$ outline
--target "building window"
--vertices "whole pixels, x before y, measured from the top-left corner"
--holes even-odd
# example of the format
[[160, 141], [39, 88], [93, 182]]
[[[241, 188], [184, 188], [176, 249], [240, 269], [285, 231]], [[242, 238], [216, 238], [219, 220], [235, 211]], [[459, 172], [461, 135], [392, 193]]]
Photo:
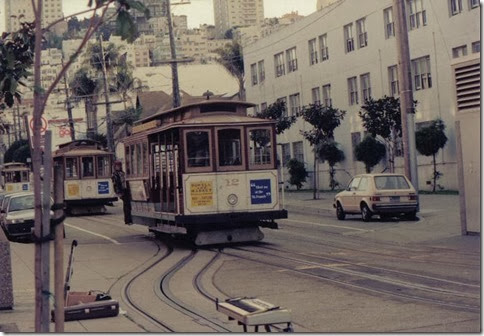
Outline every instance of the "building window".
[[323, 105], [326, 107], [330, 107], [332, 106], [331, 91], [331, 85], [329, 84], [322, 86], [323, 96]]
[[288, 116], [287, 99], [286, 97], [280, 97], [282, 98], [278, 98], [277, 101], [278, 103], [282, 102], [284, 105], [284, 109], [283, 116], [287, 117]]
[[472, 43], [472, 53], [480, 53], [481, 48], [480, 45], [480, 41], [477, 41]]
[[285, 167], [291, 158], [290, 148], [290, 144], [288, 143], [286, 143], [281, 145], [282, 157], [282, 163]]
[[308, 41], [309, 57], [310, 65], [313, 65], [318, 63], [318, 56], [316, 43], [316, 39], [312, 39]]
[[471, 9], [479, 7], [480, 2], [478, 1], [480, 0], [470, 0], [470, 3], [469, 4]]
[[258, 67], [259, 83], [262, 83], [265, 79], [265, 73], [264, 60], [262, 60], [258, 62]]
[[274, 54], [275, 72], [275, 76], [278, 77], [285, 75], [285, 72], [284, 57], [282, 52], [275, 55]]
[[251, 81], [253, 86], [258, 84], [257, 69], [257, 64], [255, 63], [253, 64], [251, 64]]
[[462, 0], [449, 0], [450, 2], [450, 15], [453, 16], [458, 14], [462, 12]]
[[430, 88], [432, 87], [432, 84], [430, 68], [430, 59], [429, 55], [424, 57], [418, 58], [412, 61], [412, 72], [414, 80], [414, 90], [420, 90]]
[[363, 18], [361, 19], [356, 21], [357, 30], [358, 42], [358, 48], [362, 48], [367, 46], [368, 45], [366, 28], [365, 25], [365, 18]]
[[361, 132], [352, 132], [351, 135], [352, 149], [353, 157], [353, 161], [357, 161], [356, 160], [355, 150], [358, 145], [361, 141]]
[[300, 94], [298, 93], [294, 94], [289, 96], [289, 102], [290, 106], [291, 116], [299, 116], [301, 108], [300, 103]]
[[325, 34], [320, 36], [319, 35], [319, 40], [320, 52], [321, 62], [329, 59], [329, 54], [327, 40], [327, 34]]
[[392, 6], [388, 8], [384, 9], [383, 13], [384, 17], [385, 33], [385, 38], [387, 39], [395, 36], [395, 29], [394, 24], [393, 11]]
[[296, 71], [298, 67], [297, 64], [296, 47], [293, 47], [293, 48], [286, 50], [286, 56], [288, 68], [288, 73], [290, 73]]
[[360, 79], [362, 96], [363, 101], [366, 101], [370, 99], [371, 97], [371, 90], [370, 75], [369, 73], [365, 73], [367, 74], [360, 75]]
[[390, 96], [396, 97], [395, 96], [399, 95], [399, 90], [398, 73], [398, 69], [396, 65], [388, 67], [388, 76], [389, 80]]
[[349, 105], [353, 105], [358, 104], [358, 96], [357, 79], [356, 77], [352, 77], [347, 79], [348, 85]]
[[319, 105], [321, 104], [320, 89], [319, 87], [315, 87], [314, 89], [313, 87], [311, 91], [312, 95], [312, 100], [314, 105]]
[[345, 52], [348, 53], [354, 50], [354, 46], [353, 29], [353, 24], [351, 23], [349, 24], [344, 26], [344, 30], [345, 48]]
[[426, 10], [424, 9], [423, 8], [423, 0], [408, 0], [408, 1], [410, 28], [412, 30], [419, 28], [421, 26], [426, 26], [427, 24]]
[[463, 46], [456, 47], [452, 49], [452, 54], [453, 58], [457, 58], [462, 57], [467, 55], [467, 46], [465, 45], [461, 45]]
[[303, 141], [299, 141], [298, 142], [294, 142], [292, 143], [293, 149], [293, 157], [299, 161], [302, 162], [304, 162]]

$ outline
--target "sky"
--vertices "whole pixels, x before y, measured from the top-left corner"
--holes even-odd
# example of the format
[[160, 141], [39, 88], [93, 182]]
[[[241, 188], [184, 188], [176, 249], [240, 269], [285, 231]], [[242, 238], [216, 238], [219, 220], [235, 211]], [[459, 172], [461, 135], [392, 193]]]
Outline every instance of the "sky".
[[[189, 28], [196, 28], [205, 23], [210, 24], [214, 24], [213, 11], [213, 5], [212, 0], [191, 0], [191, 4], [172, 6], [172, 12], [176, 15], [187, 15]], [[265, 17], [279, 17], [287, 13], [294, 11], [298, 11], [300, 15], [308, 15], [312, 13], [316, 10], [316, 4], [317, 0], [264, 0], [264, 7]], [[87, 4], [88, 0], [63, 0], [64, 15], [72, 14], [87, 9]], [[0, 32], [4, 32], [4, 8], [5, 0], [0, 0]], [[180, 0], [173, 0], [172, 3], [180, 2]]]

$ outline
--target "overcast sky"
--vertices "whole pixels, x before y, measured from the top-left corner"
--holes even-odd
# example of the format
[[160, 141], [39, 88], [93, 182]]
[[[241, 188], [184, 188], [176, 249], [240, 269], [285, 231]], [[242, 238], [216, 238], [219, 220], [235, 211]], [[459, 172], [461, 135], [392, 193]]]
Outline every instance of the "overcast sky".
[[[202, 23], [214, 24], [213, 13], [213, 5], [212, 0], [191, 0], [191, 4], [172, 6], [172, 12], [176, 15], [187, 15], [188, 19], [188, 24], [190, 28], [197, 27]], [[312, 13], [316, 10], [316, 4], [317, 0], [264, 0], [264, 7], [265, 17], [279, 17], [292, 11], [298, 11], [300, 15], [308, 15]], [[86, 9], [88, 0], [63, 0], [63, 5], [64, 15], [73, 14]], [[4, 32], [4, 6], [5, 0], [0, 0], [0, 31]], [[181, 2], [178, 0], [174, 0], [172, 3]]]

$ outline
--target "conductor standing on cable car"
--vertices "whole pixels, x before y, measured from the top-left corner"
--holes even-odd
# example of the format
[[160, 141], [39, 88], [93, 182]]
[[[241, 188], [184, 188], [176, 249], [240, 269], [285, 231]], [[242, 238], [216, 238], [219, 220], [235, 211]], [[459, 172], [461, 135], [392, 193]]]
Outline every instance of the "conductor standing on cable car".
[[115, 193], [120, 197], [123, 202], [123, 206], [124, 218], [125, 224], [130, 225], [132, 224], [131, 207], [131, 198], [129, 186], [126, 181], [125, 174], [122, 169], [122, 165], [121, 161], [117, 160], [114, 163], [114, 171], [112, 176], [112, 180], [114, 188]]

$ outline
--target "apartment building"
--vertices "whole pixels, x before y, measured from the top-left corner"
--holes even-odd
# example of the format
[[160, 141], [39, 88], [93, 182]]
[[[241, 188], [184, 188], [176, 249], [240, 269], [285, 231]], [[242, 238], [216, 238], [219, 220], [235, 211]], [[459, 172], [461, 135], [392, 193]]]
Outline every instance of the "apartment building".
[[[6, 32], [19, 31], [21, 22], [30, 22], [34, 21], [34, 14], [31, 0], [5, 0], [5, 14]], [[42, 21], [44, 27], [51, 23], [63, 18], [62, 0], [43, 0], [42, 17]]]
[[[346, 160], [338, 165], [337, 180], [344, 185], [353, 174], [364, 172], [364, 165], [354, 159], [354, 148], [364, 137], [364, 129], [358, 113], [365, 99], [399, 95], [397, 72], [397, 48], [395, 35], [393, 2], [389, 0], [352, 0], [340, 0], [327, 5], [311, 15], [244, 48], [245, 71], [248, 79], [246, 86], [247, 100], [257, 104], [256, 110], [260, 110], [277, 100], [286, 100], [288, 114], [298, 114], [302, 106], [313, 103], [333, 106], [347, 112], [342, 125], [336, 129], [335, 137], [345, 154]], [[446, 125], [447, 145], [437, 155], [438, 170], [444, 174], [438, 183], [446, 189], [457, 189], [455, 120], [456, 112], [451, 100], [453, 77], [450, 65], [457, 59], [473, 53], [480, 53], [480, 12], [478, 0], [406, 0], [408, 28], [414, 97], [418, 102], [415, 118], [416, 130], [436, 118], [441, 118]], [[279, 152], [284, 164], [291, 158], [297, 158], [307, 164], [307, 168], [314, 177], [312, 148], [300, 133], [312, 127], [300, 118], [294, 126], [278, 137]], [[428, 189], [432, 174], [432, 158], [418, 155], [419, 189]], [[321, 188], [328, 188], [327, 164], [321, 164], [319, 174]], [[397, 157], [395, 170], [403, 172], [403, 157]], [[387, 167], [382, 163], [374, 171], [382, 171]]]
[[263, 0], [213, 0], [214, 10], [214, 19], [216, 30], [217, 38], [223, 38], [226, 31], [233, 27], [239, 26], [259, 26], [263, 23], [264, 17], [264, 11]]

